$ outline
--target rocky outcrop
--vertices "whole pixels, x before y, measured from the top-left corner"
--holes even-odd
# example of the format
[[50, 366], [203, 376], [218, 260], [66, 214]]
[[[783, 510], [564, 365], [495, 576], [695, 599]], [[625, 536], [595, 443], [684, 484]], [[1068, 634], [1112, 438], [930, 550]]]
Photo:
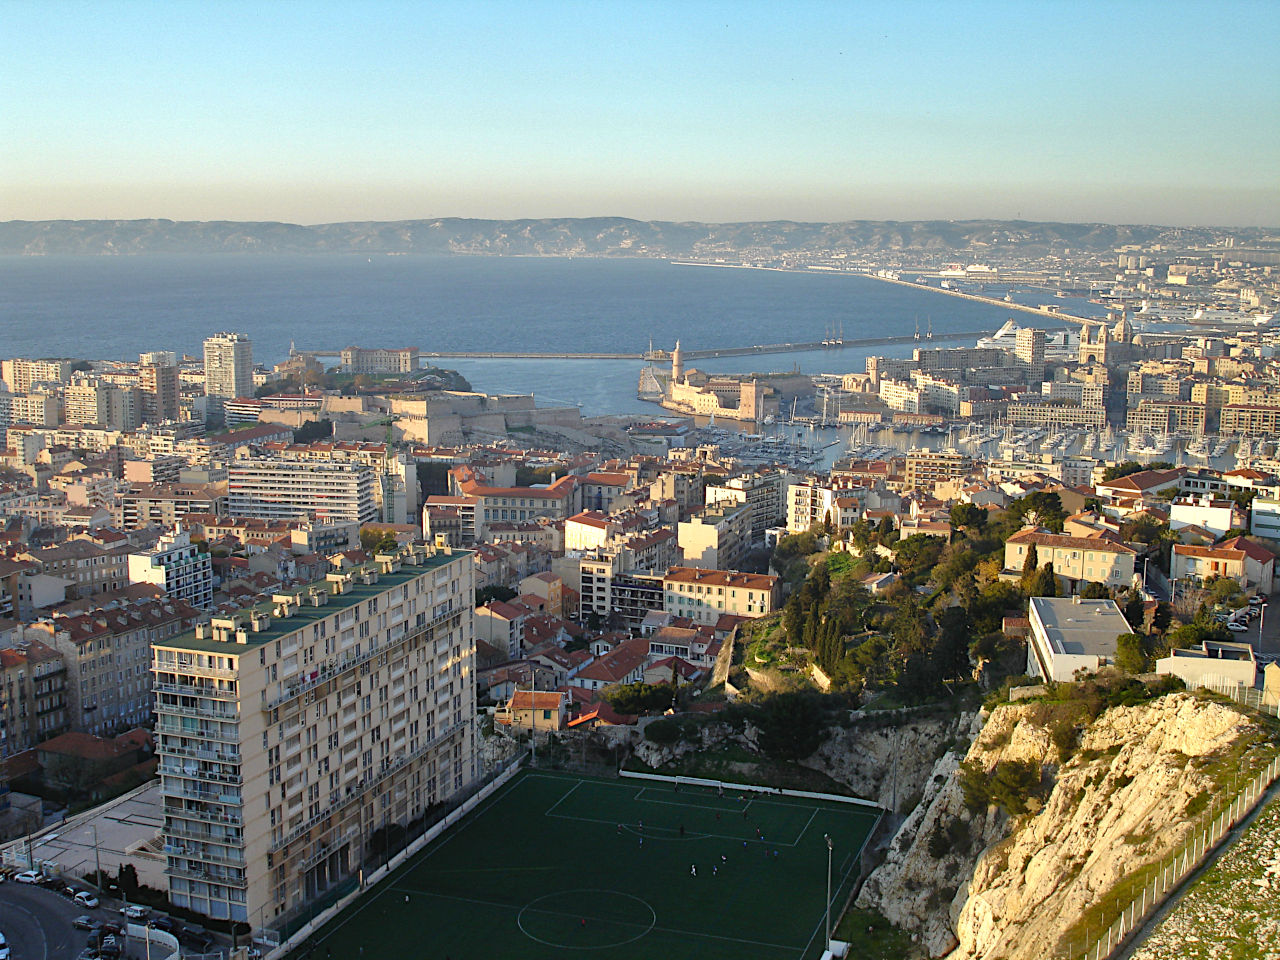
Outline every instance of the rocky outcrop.
[[[899, 928], [909, 932], [933, 956], [940, 956], [956, 944], [950, 913], [953, 900], [970, 878], [979, 852], [1005, 835], [1006, 817], [997, 809], [972, 812], [966, 807], [956, 774], [962, 758], [958, 752], [947, 751], [935, 761], [924, 785], [923, 797], [896, 831], [883, 864], [867, 878], [857, 897], [857, 906], [874, 909]], [[993, 743], [998, 729], [1003, 737], [1017, 724], [1015, 715], [998, 710], [984, 729], [981, 719], [971, 716], [972, 732]], [[976, 742], [970, 752], [986, 749]]]
[[1011, 819], [995, 807], [972, 812], [966, 805], [954, 756], [939, 761], [924, 800], [895, 836], [885, 863], [869, 877], [858, 898], [859, 905], [877, 908], [889, 919], [912, 933], [936, 957], [950, 950], [953, 960], [1000, 957], [1015, 960], [1050, 957], [1063, 945], [1063, 935], [1122, 879], [1170, 854], [1196, 827], [1198, 811], [1217, 787], [1205, 768], [1207, 759], [1257, 731], [1249, 720], [1231, 707], [1178, 693], [1146, 704], [1108, 709], [1082, 733], [1076, 753], [1060, 766], [1053, 709], [1037, 703], [1002, 706], [994, 711], [967, 754], [968, 765], [990, 773], [1000, 762], [1018, 760], [1042, 764], [1053, 785], [1042, 805], [1033, 801], [1031, 812]]
[[973, 713], [939, 717], [906, 710], [894, 712], [853, 713], [846, 725], [830, 731], [814, 755], [801, 762], [848, 786], [855, 795], [875, 801], [885, 808], [907, 813], [918, 804], [935, 770], [935, 764], [946, 749], [958, 743], [967, 745], [972, 735]]

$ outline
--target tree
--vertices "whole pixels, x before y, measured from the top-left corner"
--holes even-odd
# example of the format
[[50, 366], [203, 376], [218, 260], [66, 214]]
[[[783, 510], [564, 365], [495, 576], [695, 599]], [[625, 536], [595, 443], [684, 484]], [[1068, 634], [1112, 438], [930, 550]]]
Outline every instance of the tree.
[[620, 685], [605, 689], [604, 697], [619, 714], [634, 715], [664, 711], [672, 706], [676, 696], [676, 688], [670, 683], [647, 684], [642, 682]]
[[361, 549], [370, 554], [395, 550], [398, 545], [394, 531], [389, 529], [366, 526], [360, 530]]
[[777, 760], [798, 760], [810, 756], [818, 747], [821, 735], [822, 719], [818, 700], [809, 694], [796, 692], [779, 694], [770, 698], [762, 705], [755, 718], [760, 731], [759, 746], [770, 757]]
[[321, 419], [305, 423], [293, 431], [295, 443], [304, 444], [330, 438], [333, 434], [333, 422], [328, 419]]
[[1080, 592], [1081, 599], [1094, 600], [1110, 599], [1110, 591], [1104, 584], [1096, 582], [1090, 581], [1085, 583]]
[[1057, 578], [1054, 572], [1053, 564], [1049, 562], [1037, 570], [1025, 592], [1030, 597], [1059, 597], [1059, 590]]
[[980, 532], [986, 523], [986, 511], [974, 504], [961, 502], [952, 506], [950, 513], [950, 522], [953, 528], [958, 529], [971, 528]]
[[1134, 633], [1126, 633], [1117, 638], [1116, 666], [1125, 673], [1134, 674], [1144, 673], [1147, 668], [1147, 660], [1142, 637]]
[[139, 887], [139, 881], [137, 871], [133, 864], [120, 864], [118, 871], [117, 880], [121, 892], [125, 898], [136, 897]]
[[517, 594], [514, 589], [500, 584], [494, 584], [475, 591], [475, 605], [479, 607], [493, 601], [505, 602], [515, 598]]
[[1145, 627], [1145, 605], [1141, 595], [1134, 591], [1130, 591], [1125, 603], [1123, 613], [1132, 630], [1137, 631], [1143, 631]]
[[1020, 580], [1024, 591], [1030, 587], [1034, 579], [1039, 566], [1036, 544], [1032, 543], [1029, 547], [1027, 553], [1023, 566]]

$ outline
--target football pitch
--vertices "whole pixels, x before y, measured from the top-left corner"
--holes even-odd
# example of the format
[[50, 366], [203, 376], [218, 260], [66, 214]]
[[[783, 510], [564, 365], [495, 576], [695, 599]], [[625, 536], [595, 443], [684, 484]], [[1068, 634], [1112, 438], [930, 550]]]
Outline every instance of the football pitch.
[[686, 960], [817, 960], [823, 952], [828, 848], [823, 835], [831, 836], [832, 923], [848, 892], [849, 875], [880, 811], [856, 805], [789, 797], [642, 780], [607, 780], [526, 770], [515, 777], [460, 822], [334, 919], [291, 956], [322, 960], [355, 958], [429, 960], [592, 957]]

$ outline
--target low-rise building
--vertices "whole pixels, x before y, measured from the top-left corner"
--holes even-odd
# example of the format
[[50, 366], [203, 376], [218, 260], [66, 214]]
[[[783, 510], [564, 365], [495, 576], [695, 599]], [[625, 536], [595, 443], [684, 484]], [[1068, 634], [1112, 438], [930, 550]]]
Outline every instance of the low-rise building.
[[674, 567], [663, 576], [664, 610], [676, 616], [686, 617], [696, 623], [713, 625], [725, 614], [754, 618], [773, 612], [780, 602], [780, 586], [778, 577], [729, 571], [681, 567]]
[[1113, 600], [1083, 600], [1077, 596], [1068, 598], [1032, 597], [1029, 610], [1030, 630], [1027, 660], [1027, 675], [1067, 683], [1075, 679], [1078, 672], [1093, 673], [1106, 665], [1114, 663], [1118, 637], [1133, 631], [1120, 609]]
[[1235, 580], [1244, 591], [1270, 595], [1273, 589], [1274, 555], [1264, 547], [1243, 537], [1237, 537], [1213, 546], [1201, 546], [1190, 544], [1175, 544], [1172, 549], [1170, 568], [1170, 579], [1200, 585], [1212, 579], [1223, 578]]
[[1084, 537], [1050, 533], [1039, 529], [1023, 529], [1006, 540], [1004, 566], [1001, 575], [1004, 579], [1020, 578], [1029, 555], [1034, 547], [1037, 568], [1052, 563], [1055, 575], [1073, 592], [1089, 581], [1111, 587], [1125, 587], [1131, 584], [1135, 569], [1136, 550], [1105, 534]]

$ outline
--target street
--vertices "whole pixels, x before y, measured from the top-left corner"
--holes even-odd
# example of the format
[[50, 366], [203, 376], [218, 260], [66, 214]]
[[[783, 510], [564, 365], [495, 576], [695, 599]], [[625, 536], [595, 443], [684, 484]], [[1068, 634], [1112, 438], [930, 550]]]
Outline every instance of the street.
[[86, 933], [73, 929], [71, 921], [76, 915], [89, 915], [97, 919], [106, 919], [107, 915], [103, 908], [89, 910], [56, 892], [33, 885], [23, 885], [9, 880], [0, 885], [0, 927], [10, 944], [12, 960], [72, 960], [86, 944]]

